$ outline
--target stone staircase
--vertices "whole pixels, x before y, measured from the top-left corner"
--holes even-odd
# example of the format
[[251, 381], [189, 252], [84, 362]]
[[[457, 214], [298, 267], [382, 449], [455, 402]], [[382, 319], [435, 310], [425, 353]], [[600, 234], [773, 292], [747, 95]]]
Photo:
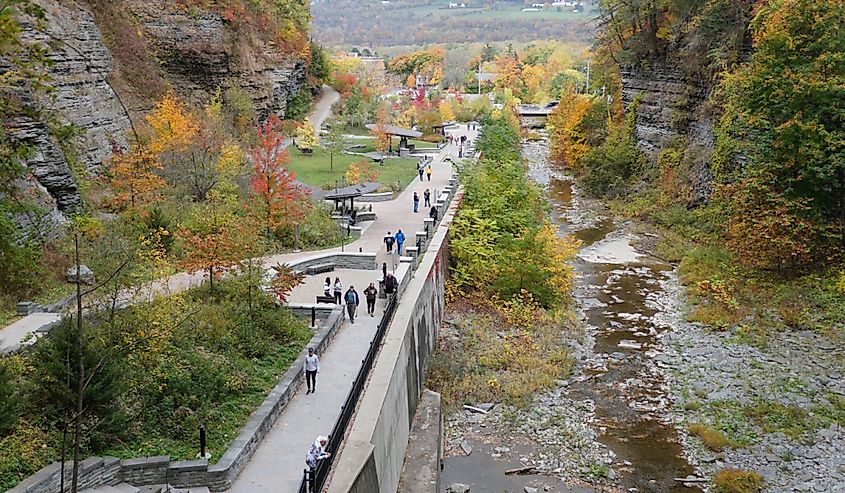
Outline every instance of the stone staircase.
[[80, 493], [209, 493], [209, 489], [205, 487], [179, 488], [171, 487], [164, 485], [144, 486], [139, 488], [126, 483], [122, 483], [112, 486], [105, 485], [94, 488], [82, 490]]

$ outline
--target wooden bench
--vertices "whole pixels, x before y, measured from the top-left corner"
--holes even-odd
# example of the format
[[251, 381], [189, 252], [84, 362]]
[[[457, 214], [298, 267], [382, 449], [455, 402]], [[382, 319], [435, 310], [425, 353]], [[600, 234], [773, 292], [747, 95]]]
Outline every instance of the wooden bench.
[[332, 296], [317, 295], [319, 296], [316, 296], [316, 302], [318, 303], [335, 304], [335, 298]]
[[307, 275], [312, 275], [321, 273], [325, 272], [329, 272], [334, 270], [334, 264], [328, 263], [319, 264], [308, 266], [304, 270]]

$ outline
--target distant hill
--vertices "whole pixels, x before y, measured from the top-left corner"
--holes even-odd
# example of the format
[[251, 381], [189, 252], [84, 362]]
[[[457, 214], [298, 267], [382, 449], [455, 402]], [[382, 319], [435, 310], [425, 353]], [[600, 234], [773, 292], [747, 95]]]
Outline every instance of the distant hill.
[[506, 41], [523, 42], [546, 39], [587, 42], [592, 38], [595, 5], [592, 1], [583, 3], [577, 13], [572, 6], [551, 6], [552, 2], [547, 3], [545, 8], [534, 11], [522, 11], [533, 2], [514, 1], [502, 2], [432, 0], [428, 1], [410, 0], [318, 0], [311, 5], [315, 40], [327, 46], [346, 46], [355, 45], [381, 47], [431, 44], [439, 43], [490, 42]]

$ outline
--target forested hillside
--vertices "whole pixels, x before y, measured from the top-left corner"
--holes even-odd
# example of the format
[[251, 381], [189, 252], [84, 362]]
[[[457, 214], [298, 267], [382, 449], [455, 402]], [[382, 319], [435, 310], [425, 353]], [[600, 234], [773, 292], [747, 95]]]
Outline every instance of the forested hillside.
[[345, 0], [323, 0], [312, 4], [316, 40], [328, 46], [360, 46], [379, 47], [421, 45], [441, 43], [494, 42], [527, 42], [544, 39], [556, 39], [569, 42], [589, 40], [593, 29], [591, 25], [595, 15], [593, 2], [587, 2], [581, 11], [574, 12], [572, 8], [551, 8], [545, 11], [523, 12], [522, 8], [529, 7], [531, 2], [515, 1], [479, 1], [465, 2], [466, 8], [449, 8], [449, 3], [460, 4], [446, 0], [401, 0], [388, 2]]

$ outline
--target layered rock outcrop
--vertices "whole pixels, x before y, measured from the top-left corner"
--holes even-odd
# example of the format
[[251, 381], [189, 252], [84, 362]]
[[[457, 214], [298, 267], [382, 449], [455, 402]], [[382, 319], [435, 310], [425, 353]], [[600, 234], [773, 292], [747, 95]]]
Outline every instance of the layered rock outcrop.
[[[4, 122], [11, 138], [28, 146], [32, 151], [27, 160], [30, 175], [22, 186], [33, 194], [47, 214], [49, 224], [61, 223], [67, 215], [77, 212], [82, 206], [79, 181], [80, 175], [97, 176], [115, 147], [126, 149], [130, 120], [119, 96], [134, 110], [150, 108], [152, 101], [140, 101], [132, 86], [136, 81], [114, 76], [116, 63], [103, 38], [110, 26], [99, 26], [91, 8], [97, 3], [71, 0], [36, 0], [46, 11], [46, 22], [43, 30], [24, 18], [21, 38], [24, 43], [39, 43], [50, 48], [48, 74], [53, 91], [35, 93], [24, 86], [14, 95], [25, 107], [39, 111], [28, 111]], [[193, 102], [204, 102], [219, 89], [239, 87], [250, 97], [260, 118], [273, 114], [284, 117], [290, 100], [306, 86], [306, 62], [272, 45], [258, 43], [241, 35], [217, 12], [199, 9], [187, 10], [177, 2], [166, 0], [111, 0], [121, 5], [110, 5], [129, 15], [161, 70], [159, 76], [179, 95]], [[13, 65], [0, 57], [0, 74], [7, 72]]]
[[168, 0], [125, 0], [126, 7], [140, 22], [170, 85], [180, 95], [198, 102], [205, 100], [217, 90], [238, 87], [249, 95], [260, 118], [275, 114], [284, 118], [290, 100], [306, 86], [306, 65], [304, 60], [292, 56], [273, 44], [240, 32], [217, 12], [198, 10], [187, 11]]
[[696, 204], [706, 201], [712, 193], [713, 177], [708, 164], [715, 144], [712, 121], [705, 108], [708, 92], [704, 84], [689, 77], [677, 61], [661, 60], [644, 67], [621, 67], [622, 96], [626, 111], [633, 107], [637, 108], [634, 126], [638, 147], [655, 160], [660, 150], [674, 144], [680, 136], [685, 140], [687, 161], [690, 165], [689, 171], [692, 188], [692, 202]]

